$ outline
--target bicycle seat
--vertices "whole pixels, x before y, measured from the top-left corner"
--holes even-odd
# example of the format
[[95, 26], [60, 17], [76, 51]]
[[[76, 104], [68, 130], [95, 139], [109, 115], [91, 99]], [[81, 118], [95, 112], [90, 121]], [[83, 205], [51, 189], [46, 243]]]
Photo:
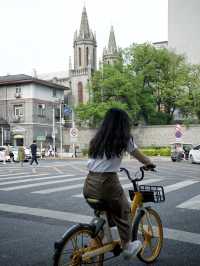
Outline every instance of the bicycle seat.
[[106, 211], [108, 207], [107, 206], [106, 202], [105, 201], [92, 198], [86, 198], [87, 203], [91, 206], [90, 207], [94, 209], [95, 210], [102, 211]]

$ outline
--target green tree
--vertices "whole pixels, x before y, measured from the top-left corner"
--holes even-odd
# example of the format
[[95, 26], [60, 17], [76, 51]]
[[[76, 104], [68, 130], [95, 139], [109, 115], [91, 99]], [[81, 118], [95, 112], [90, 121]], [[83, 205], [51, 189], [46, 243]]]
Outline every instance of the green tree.
[[91, 84], [89, 89], [91, 97], [90, 103], [86, 105], [80, 105], [77, 109], [77, 117], [87, 125], [95, 127], [98, 126], [106, 111], [112, 106], [119, 107], [127, 111], [134, 122], [149, 124], [169, 124], [173, 122], [173, 117], [175, 110], [180, 110], [185, 117], [193, 113], [200, 119], [200, 93], [199, 89], [200, 79], [200, 66], [191, 66], [186, 63], [184, 56], [175, 54], [175, 53], [166, 49], [157, 49], [152, 45], [147, 43], [140, 45], [135, 44], [123, 50], [122, 54], [117, 63], [113, 65], [103, 65], [98, 72], [97, 70], [93, 75]]
[[141, 95], [140, 100], [140, 116], [142, 116], [147, 123], [169, 123], [172, 121], [174, 112], [180, 102], [180, 100], [184, 95], [187, 85], [189, 72], [188, 71], [188, 67], [183, 56], [174, 53], [166, 49], [157, 49], [153, 46], [149, 44], [143, 44], [141, 45], [134, 45], [126, 50], [126, 63], [128, 61], [129, 69], [135, 73], [136, 77], [140, 77], [140, 91]]
[[136, 83], [135, 85], [136, 80], [131, 77], [129, 72], [122, 62], [124, 61], [120, 59], [116, 64], [112, 65], [104, 65], [100, 70], [95, 72], [92, 78], [91, 86], [89, 89], [91, 93], [91, 101], [86, 105], [81, 105], [76, 108], [76, 112], [79, 120], [84, 121], [87, 125], [95, 127], [98, 126], [104, 115], [107, 110], [112, 107], [118, 107], [123, 109], [127, 111], [132, 119], [135, 120], [139, 109], [139, 106], [137, 102], [137, 98]]

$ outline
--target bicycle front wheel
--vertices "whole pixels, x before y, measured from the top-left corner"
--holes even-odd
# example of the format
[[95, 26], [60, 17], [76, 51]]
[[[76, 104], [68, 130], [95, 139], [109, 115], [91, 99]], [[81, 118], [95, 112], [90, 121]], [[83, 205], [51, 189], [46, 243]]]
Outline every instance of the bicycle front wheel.
[[102, 246], [102, 244], [101, 240], [98, 236], [94, 238], [92, 238], [93, 232], [87, 227], [83, 225], [79, 225], [79, 226], [74, 227], [70, 230], [69, 231], [61, 241], [56, 249], [54, 256], [54, 266], [78, 266], [82, 265], [87, 266], [87, 265], [102, 266], [103, 264], [103, 255], [88, 259], [88, 260], [83, 262], [82, 259], [82, 255], [86, 252], [91, 251], [97, 248]]
[[151, 263], [155, 261], [158, 257], [161, 251], [163, 243], [163, 229], [161, 220], [158, 214], [155, 210], [150, 208], [146, 208], [146, 211], [141, 211], [137, 217], [134, 223], [133, 228], [133, 240], [140, 240], [142, 243], [142, 249], [137, 255], [140, 260], [146, 263]]

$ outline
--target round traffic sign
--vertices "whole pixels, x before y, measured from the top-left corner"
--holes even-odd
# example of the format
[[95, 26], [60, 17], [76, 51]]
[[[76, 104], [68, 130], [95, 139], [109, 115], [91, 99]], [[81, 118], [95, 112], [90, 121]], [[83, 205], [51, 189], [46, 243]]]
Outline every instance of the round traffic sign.
[[70, 128], [70, 136], [73, 137], [78, 137], [78, 129], [76, 128]]

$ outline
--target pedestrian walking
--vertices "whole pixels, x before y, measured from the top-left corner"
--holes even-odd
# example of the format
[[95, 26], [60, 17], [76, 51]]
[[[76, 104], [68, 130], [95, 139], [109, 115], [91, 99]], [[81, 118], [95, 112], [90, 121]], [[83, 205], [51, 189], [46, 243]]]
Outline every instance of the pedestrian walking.
[[33, 140], [33, 142], [30, 146], [32, 156], [31, 160], [30, 165], [32, 165], [34, 161], [35, 161], [35, 162], [38, 166], [37, 155], [37, 147], [36, 140]]
[[19, 146], [18, 149], [18, 160], [20, 163], [22, 168], [23, 164], [23, 163], [25, 159], [25, 151], [23, 146]]

